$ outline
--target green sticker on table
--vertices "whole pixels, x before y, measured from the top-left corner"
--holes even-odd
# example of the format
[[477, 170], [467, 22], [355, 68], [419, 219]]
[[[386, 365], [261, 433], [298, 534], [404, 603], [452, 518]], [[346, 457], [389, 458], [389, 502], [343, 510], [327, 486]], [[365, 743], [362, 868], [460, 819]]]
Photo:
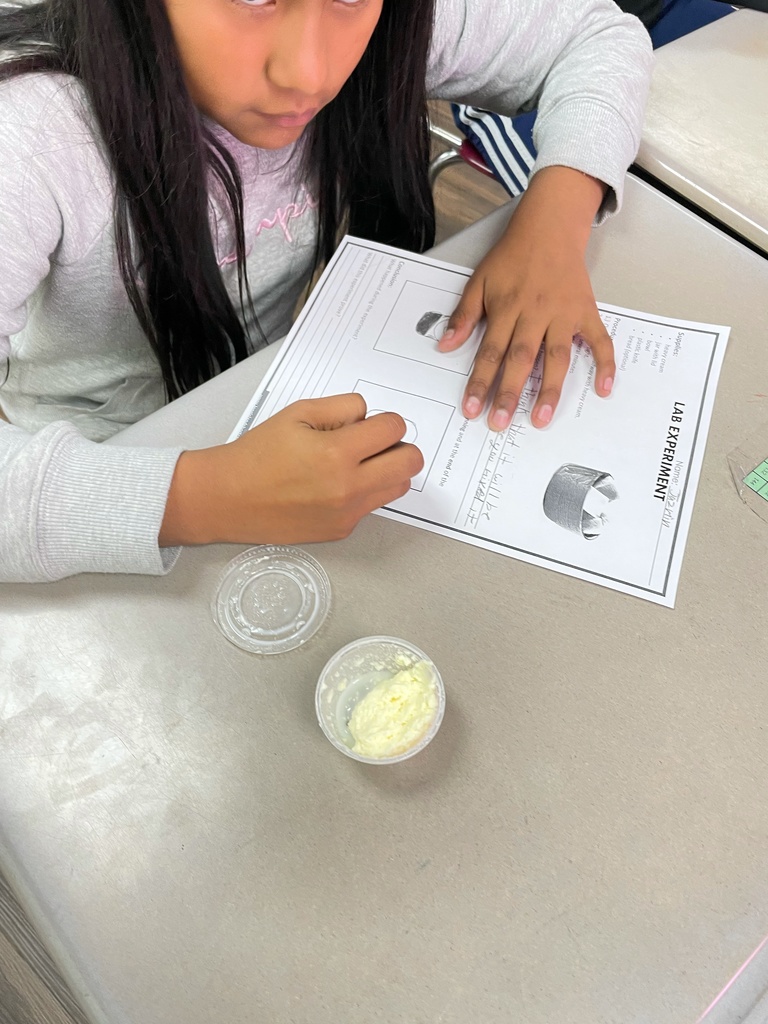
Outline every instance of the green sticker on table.
[[762, 497], [768, 500], [768, 458], [760, 464], [744, 478], [744, 482], [749, 488]]

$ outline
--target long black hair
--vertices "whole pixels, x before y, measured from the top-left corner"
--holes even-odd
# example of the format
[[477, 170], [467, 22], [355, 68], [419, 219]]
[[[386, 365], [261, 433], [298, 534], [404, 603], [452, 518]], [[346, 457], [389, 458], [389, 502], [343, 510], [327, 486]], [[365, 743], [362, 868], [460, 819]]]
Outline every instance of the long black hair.
[[[58, 72], [73, 76], [83, 84], [116, 182], [114, 218], [118, 262], [129, 300], [158, 359], [169, 399], [176, 397], [238, 361], [265, 340], [253, 314], [246, 274], [242, 184], [234, 158], [209, 129], [190, 99], [163, 0], [47, 0], [32, 5], [3, 7], [0, 11], [0, 80], [29, 72]], [[334, 100], [308, 126], [303, 171], [320, 204], [316, 262], [330, 258], [342, 227], [359, 236], [421, 251], [434, 239], [434, 210], [427, 178], [428, 148], [425, 78], [435, 0], [384, 0], [382, 15], [361, 61]], [[209, 222], [208, 175], [220, 183], [228, 200], [235, 233], [241, 313], [249, 307], [250, 317], [240, 317], [227, 292], [217, 262]], [[243, 319], [256, 323], [257, 338], [247, 338]]]

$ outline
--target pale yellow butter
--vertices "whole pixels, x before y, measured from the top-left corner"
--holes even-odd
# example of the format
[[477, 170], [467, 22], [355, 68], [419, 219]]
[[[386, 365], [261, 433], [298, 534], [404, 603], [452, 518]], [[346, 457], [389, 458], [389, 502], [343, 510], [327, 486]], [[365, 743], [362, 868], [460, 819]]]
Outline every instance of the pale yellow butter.
[[418, 743], [432, 724], [438, 707], [438, 697], [432, 668], [427, 661], [419, 661], [377, 684], [355, 707], [349, 721], [349, 729], [355, 741], [352, 749], [360, 755], [376, 759], [392, 757], [406, 752]]

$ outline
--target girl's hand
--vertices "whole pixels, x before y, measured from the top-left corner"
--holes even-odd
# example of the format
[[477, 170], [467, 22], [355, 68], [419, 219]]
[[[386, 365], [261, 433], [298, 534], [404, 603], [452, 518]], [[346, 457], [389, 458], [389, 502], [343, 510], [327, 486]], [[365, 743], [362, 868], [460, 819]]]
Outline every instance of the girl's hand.
[[396, 413], [381, 413], [366, 419], [366, 404], [360, 395], [352, 394], [296, 402], [230, 444], [183, 453], [177, 463], [159, 539], [160, 546], [222, 542], [251, 543], [305, 543], [345, 538], [364, 515], [403, 496], [410, 488], [411, 478], [423, 469], [423, 457], [415, 445], [400, 443], [407, 426]]
[[470, 420], [481, 414], [495, 379], [498, 383], [488, 420], [490, 428], [501, 432], [509, 425], [540, 348], [544, 346], [543, 380], [531, 417], [533, 425], [542, 428], [550, 422], [559, 401], [562, 384], [570, 365], [573, 337], [580, 336], [590, 346], [596, 363], [595, 387], [602, 398], [610, 394], [615, 373], [612, 342], [599, 317], [583, 257], [593, 219], [603, 199], [605, 185], [579, 172], [565, 167], [548, 167], [535, 174], [511, 219], [506, 233], [480, 264], [470, 280], [438, 346], [441, 351], [451, 351], [462, 345], [485, 315], [486, 328], [463, 399], [463, 412]]

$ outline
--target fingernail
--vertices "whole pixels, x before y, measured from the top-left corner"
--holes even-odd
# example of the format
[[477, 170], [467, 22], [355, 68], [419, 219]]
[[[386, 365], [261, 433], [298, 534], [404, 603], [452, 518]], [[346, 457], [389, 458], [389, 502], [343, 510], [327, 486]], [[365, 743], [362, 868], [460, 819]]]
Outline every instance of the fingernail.
[[610, 393], [613, 387], [614, 381], [613, 377], [609, 377], [604, 380], [603, 385], [603, 389], [608, 393]]
[[449, 329], [444, 332], [438, 343], [438, 349], [441, 349], [452, 340], [456, 333], [454, 329]]
[[466, 416], [471, 419], [477, 416], [481, 412], [482, 405], [479, 399], [475, 397], [468, 397], [464, 404], [464, 411]]
[[490, 419], [490, 425], [497, 430], [502, 430], [509, 426], [511, 419], [511, 414], [506, 410], [501, 409], [494, 411]]
[[553, 415], [553, 408], [549, 405], [545, 405], [536, 410], [536, 418], [540, 425], [544, 426], [550, 423]]

